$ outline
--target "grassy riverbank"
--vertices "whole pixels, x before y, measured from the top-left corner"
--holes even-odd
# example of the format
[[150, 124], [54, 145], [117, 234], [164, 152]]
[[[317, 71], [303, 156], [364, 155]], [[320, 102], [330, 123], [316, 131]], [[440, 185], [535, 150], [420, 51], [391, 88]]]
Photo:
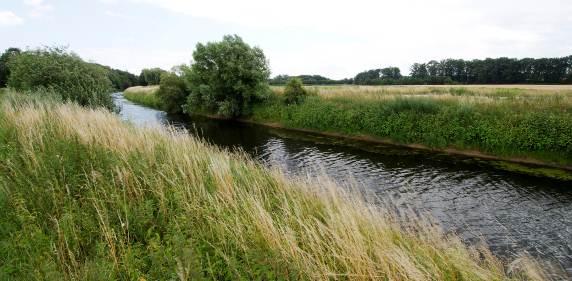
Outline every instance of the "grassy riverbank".
[[5, 280], [165, 280], [169, 279], [260, 280], [290, 279], [415, 280], [474, 280], [543, 279], [536, 267], [525, 259], [512, 263], [510, 275], [507, 267], [487, 251], [468, 248], [455, 236], [446, 236], [422, 218], [411, 216], [398, 218], [387, 209], [371, 207], [356, 197], [344, 194], [325, 178], [312, 183], [285, 179], [279, 172], [268, 170], [241, 154], [231, 153], [203, 143], [188, 135], [168, 130], [136, 128], [124, 123], [113, 113], [29, 98], [25, 99], [10, 93], [0, 99], [0, 219], [0, 279]]
[[125, 98], [133, 102], [149, 107], [159, 109], [163, 108], [162, 102], [157, 95], [158, 89], [159, 91], [159, 86], [138, 86], [134, 87], [127, 88], [123, 93]]
[[451, 148], [461, 150], [478, 151], [489, 155], [513, 158], [532, 159], [562, 165], [572, 165], [572, 88], [551, 88], [529, 89], [481, 87], [365, 87], [339, 86], [337, 87], [313, 87], [317, 95], [308, 97], [305, 102], [298, 105], [284, 106], [281, 100], [280, 88], [275, 89], [276, 95], [266, 103], [256, 108], [251, 118], [256, 121], [278, 123], [286, 127], [310, 129], [319, 131], [340, 133], [351, 136], [369, 136], [393, 141], [402, 144], [419, 144], [438, 149]]
[[[284, 105], [282, 95], [283, 87], [273, 87], [273, 94], [266, 102], [255, 107], [248, 120], [288, 128], [299, 129], [407, 145], [417, 145], [457, 153], [463, 153], [536, 163], [544, 163], [560, 166], [572, 166], [572, 87], [559, 85], [555, 86], [522, 85], [508, 86], [490, 86], [327, 86], [307, 87], [312, 94], [302, 104]], [[138, 102], [149, 94], [133, 95], [127, 99]]]

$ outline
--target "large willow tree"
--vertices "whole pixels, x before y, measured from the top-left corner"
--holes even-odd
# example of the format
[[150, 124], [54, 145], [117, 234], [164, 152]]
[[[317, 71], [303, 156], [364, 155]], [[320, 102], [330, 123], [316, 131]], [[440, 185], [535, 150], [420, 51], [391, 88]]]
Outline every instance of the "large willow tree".
[[186, 75], [190, 91], [186, 109], [188, 113], [198, 112], [215, 114], [230, 118], [236, 117], [248, 113], [253, 103], [267, 95], [269, 90], [267, 81], [270, 73], [267, 61], [262, 50], [257, 47], [252, 47], [247, 44], [237, 35], [226, 35], [221, 42], [210, 42], [206, 44], [198, 43], [193, 54], [194, 62]]

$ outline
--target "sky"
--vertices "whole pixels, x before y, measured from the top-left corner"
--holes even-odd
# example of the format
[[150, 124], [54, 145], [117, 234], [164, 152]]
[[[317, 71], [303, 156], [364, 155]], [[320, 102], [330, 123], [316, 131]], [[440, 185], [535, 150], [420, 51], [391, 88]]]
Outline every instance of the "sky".
[[480, 59], [488, 57], [558, 57], [572, 55], [572, 0], [353, 0], [349, 1], [327, 0], [295, 0], [281, 1], [259, 0], [18, 0], [0, 0], [0, 51], [10, 47], [31, 48], [42, 46], [66, 46], [86, 60], [96, 62], [137, 74], [144, 68], [155, 67], [169, 69], [173, 66], [191, 62], [193, 49], [198, 42], [220, 41], [225, 34], [238, 34], [249, 44], [263, 49], [274, 75], [320, 74], [334, 79], [349, 78], [364, 70], [392, 66], [400, 67], [403, 74], [408, 74], [412, 63], [449, 58]]

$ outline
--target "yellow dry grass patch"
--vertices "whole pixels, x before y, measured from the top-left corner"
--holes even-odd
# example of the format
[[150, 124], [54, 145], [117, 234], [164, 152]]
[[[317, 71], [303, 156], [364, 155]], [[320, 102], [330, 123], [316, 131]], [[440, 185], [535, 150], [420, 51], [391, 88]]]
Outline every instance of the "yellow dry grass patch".
[[140, 93], [147, 94], [155, 92], [159, 90], [160, 86], [158, 85], [153, 85], [151, 86], [136, 86], [128, 88], [123, 91], [126, 93]]

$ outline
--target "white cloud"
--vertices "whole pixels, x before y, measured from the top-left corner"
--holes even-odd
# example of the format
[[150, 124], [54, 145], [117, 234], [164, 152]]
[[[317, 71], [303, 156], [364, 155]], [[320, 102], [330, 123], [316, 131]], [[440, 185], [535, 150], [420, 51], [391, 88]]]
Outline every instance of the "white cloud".
[[48, 4], [43, 0], [24, 0], [24, 4], [29, 7], [31, 8], [31, 10], [29, 14], [31, 17], [40, 17], [48, 13], [54, 9], [52, 5]]
[[111, 17], [118, 18], [122, 18], [126, 19], [129, 18], [128, 16], [121, 13], [108, 10], [104, 12], [105, 15]]
[[[180, 49], [176, 50], [168, 49], [147, 49], [131, 47], [127, 48], [113, 48], [91, 48], [77, 49], [78, 54], [84, 59], [88, 61], [94, 61], [117, 69], [126, 70], [135, 74], [139, 74], [141, 70], [145, 68], [158, 67], [167, 70], [176, 65], [189, 62], [191, 58], [192, 50], [186, 50]], [[144, 44], [144, 42], [139, 43]]]
[[24, 20], [12, 12], [10, 11], [0, 11], [0, 26], [10, 26], [23, 24]]
[[[265, 49], [276, 73], [296, 71], [297, 73], [306, 72], [310, 69], [337, 77], [347, 76], [360, 70], [389, 65], [398, 65], [405, 74], [412, 62], [452, 57], [469, 59], [502, 56], [516, 57], [529, 56], [550, 56], [563, 49], [551, 46], [549, 37], [572, 38], [571, 29], [568, 21], [572, 12], [572, 3], [568, 0], [544, 0], [542, 6], [535, 0], [506, 1], [490, 0], [473, 1], [469, 0], [406, 0], [402, 1], [388, 0], [357, 0], [351, 1], [329, 0], [293, 0], [278, 3], [265, 0], [228, 1], [224, 0], [129, 0], [136, 3], [146, 3], [172, 12], [229, 24], [234, 27], [244, 27], [250, 30], [272, 31], [305, 34], [312, 32], [338, 38], [327, 42], [310, 38], [295, 43], [285, 42], [288, 46], [282, 50]], [[567, 41], [566, 46], [572, 44], [572, 39], [561, 39]]]

